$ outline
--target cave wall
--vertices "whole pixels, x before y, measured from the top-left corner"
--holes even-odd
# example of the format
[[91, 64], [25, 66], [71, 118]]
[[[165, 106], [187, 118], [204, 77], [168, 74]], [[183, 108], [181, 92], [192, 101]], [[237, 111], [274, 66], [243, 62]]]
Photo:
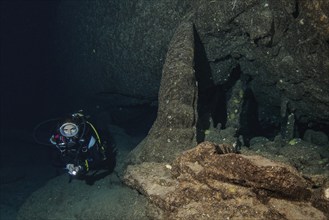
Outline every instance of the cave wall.
[[[63, 1], [58, 13], [58, 53], [69, 85], [88, 96], [103, 92], [110, 94], [117, 93], [152, 100], [157, 97], [161, 76], [161, 71], [169, 42], [176, 27], [183, 21], [193, 22], [206, 56], [209, 67], [197, 72], [199, 79], [206, 76], [211, 83], [203, 84], [201, 90], [208, 91], [218, 86], [229, 96], [231, 86], [235, 83], [237, 70], [246, 90], [250, 91], [257, 113], [256, 119], [261, 128], [277, 132], [283, 119], [293, 112], [300, 127], [324, 130], [329, 124], [329, 55], [328, 34], [329, 30], [328, 11], [329, 3], [324, 0], [307, 1], [303, 0], [286, 0], [207, 1], [203, 0], [193, 1], [175, 1], [163, 0], [154, 2], [142, 0], [129, 1], [109, 0], [99, 0], [95, 1]], [[219, 99], [211, 102], [221, 102]]]
[[118, 1], [98, 0], [96, 1], [63, 1], [60, 7], [58, 15], [58, 28], [59, 46], [64, 68], [63, 72], [68, 72], [67, 77], [69, 83], [73, 82], [75, 87], [85, 93], [94, 94], [101, 92], [129, 95], [139, 98], [147, 98], [151, 99], [157, 96], [160, 83], [162, 67], [169, 42], [179, 22], [187, 7], [187, 3], [180, 3], [180, 1], [159, 1], [155, 3], [148, 1]]

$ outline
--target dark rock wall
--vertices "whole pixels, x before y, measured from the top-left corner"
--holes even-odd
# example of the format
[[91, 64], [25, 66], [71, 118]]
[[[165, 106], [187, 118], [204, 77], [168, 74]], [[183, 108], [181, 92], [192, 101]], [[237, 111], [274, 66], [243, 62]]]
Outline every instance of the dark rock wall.
[[[326, 7], [323, 3], [313, 10], [300, 8], [311, 4], [309, 3], [295, 5], [299, 2], [273, 1], [264, 2], [258, 1], [233, 1], [229, 3], [224, 1], [220, 3], [201, 4], [190, 18], [194, 23], [206, 50], [212, 73], [214, 83], [218, 85], [228, 84], [230, 77], [235, 67], [240, 66], [241, 74], [250, 76], [246, 86], [250, 88], [257, 101], [258, 109], [258, 119], [264, 129], [269, 126], [276, 127], [281, 117], [285, 117], [290, 112], [294, 112], [300, 122], [305, 123], [312, 121], [328, 124], [328, 54], [329, 48], [325, 38], [325, 31], [320, 28], [315, 28], [317, 20], [308, 14], [317, 13], [321, 6]], [[284, 114], [280, 116], [280, 109], [284, 110]]]
[[[129, 1], [112, 0], [114, 1], [96, 0], [98, 1], [63, 1], [59, 11], [59, 52], [64, 67], [63, 72], [67, 74], [67, 83], [88, 96], [102, 92], [125, 94], [150, 99], [157, 97], [161, 76], [161, 71], [169, 42], [175, 29], [181, 21], [192, 21], [206, 54], [198, 54], [206, 57], [210, 69], [199, 70], [198, 77], [208, 77], [211, 82], [198, 90], [214, 91], [207, 96], [215, 96], [218, 87], [223, 91], [227, 100], [236, 81], [240, 78], [251, 99], [246, 101], [244, 112], [253, 112], [255, 120], [250, 122], [259, 124], [259, 129], [274, 134], [278, 133], [287, 116], [294, 112], [301, 137], [306, 129], [325, 130], [329, 124], [329, 87], [328, 2], [324, 0], [307, 1], [303, 0], [275, 0], [263, 1], [257, 0], [207, 1], [203, 0], [193, 1], [145, 1], [141, 0]], [[217, 112], [212, 112], [212, 117], [223, 118], [215, 114], [221, 114], [226, 110], [215, 108]], [[224, 101], [210, 98], [213, 106]], [[202, 70], [211, 72], [201, 74]]]

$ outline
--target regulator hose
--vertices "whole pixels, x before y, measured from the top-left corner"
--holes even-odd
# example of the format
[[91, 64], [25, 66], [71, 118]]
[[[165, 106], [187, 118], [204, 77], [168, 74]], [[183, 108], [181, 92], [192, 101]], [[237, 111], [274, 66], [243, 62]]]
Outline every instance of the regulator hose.
[[36, 136], [37, 131], [41, 126], [50, 122], [57, 121], [61, 120], [61, 118], [51, 118], [53, 119], [49, 119], [41, 122], [34, 127], [33, 132], [33, 138], [35, 142], [41, 145], [53, 146], [52, 145], [51, 143], [48, 143], [41, 141], [40, 142]]

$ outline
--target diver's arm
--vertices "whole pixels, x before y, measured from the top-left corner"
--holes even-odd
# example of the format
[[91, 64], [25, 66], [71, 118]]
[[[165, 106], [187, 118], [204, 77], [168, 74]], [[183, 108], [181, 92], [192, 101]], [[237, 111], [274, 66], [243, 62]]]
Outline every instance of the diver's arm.
[[49, 140], [51, 143], [51, 144], [56, 145], [57, 144], [55, 138], [55, 137], [56, 136], [52, 135]]

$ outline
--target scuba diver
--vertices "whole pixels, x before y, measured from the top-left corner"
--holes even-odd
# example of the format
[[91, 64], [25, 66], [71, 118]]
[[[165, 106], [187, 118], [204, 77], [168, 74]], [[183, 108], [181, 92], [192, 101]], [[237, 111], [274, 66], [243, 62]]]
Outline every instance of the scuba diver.
[[110, 151], [107, 141], [102, 140], [98, 132], [92, 124], [88, 121], [86, 116], [80, 111], [73, 114], [61, 121], [50, 139], [51, 144], [56, 147], [62, 164], [64, 165], [71, 177], [75, 176], [80, 177], [84, 176], [91, 170], [96, 170], [108, 167], [112, 165], [114, 167], [111, 160], [113, 156]]

